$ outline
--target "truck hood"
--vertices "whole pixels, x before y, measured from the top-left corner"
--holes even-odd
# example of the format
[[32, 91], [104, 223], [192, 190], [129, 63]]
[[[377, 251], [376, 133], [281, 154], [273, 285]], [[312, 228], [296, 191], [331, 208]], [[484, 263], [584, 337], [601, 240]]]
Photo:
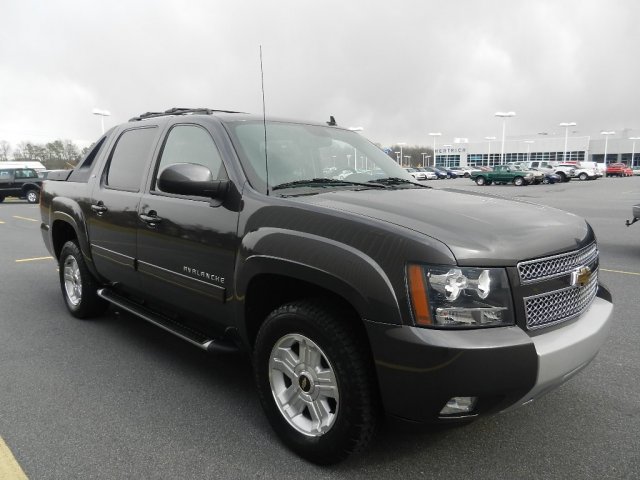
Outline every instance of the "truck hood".
[[307, 196], [293, 197], [295, 201], [366, 217], [405, 228], [439, 240], [448, 246], [460, 265], [477, 266], [511, 266], [523, 260], [574, 250], [594, 240], [593, 232], [585, 220], [573, 214], [549, 207], [492, 196], [459, 191], [426, 189], [393, 190], [336, 191]]

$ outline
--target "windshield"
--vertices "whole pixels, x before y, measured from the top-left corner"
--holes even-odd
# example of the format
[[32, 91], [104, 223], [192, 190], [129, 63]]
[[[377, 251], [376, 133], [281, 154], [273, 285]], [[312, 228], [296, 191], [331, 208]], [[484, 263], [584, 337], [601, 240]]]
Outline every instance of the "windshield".
[[379, 188], [382, 183], [389, 188], [410, 188], [415, 179], [380, 149], [357, 133], [339, 128], [270, 121], [266, 125], [267, 148], [265, 153], [265, 129], [262, 121], [226, 122], [229, 132], [246, 174], [252, 186], [257, 190], [265, 192], [268, 178], [269, 190], [284, 194], [290, 189], [311, 189], [317, 191], [328, 188]]

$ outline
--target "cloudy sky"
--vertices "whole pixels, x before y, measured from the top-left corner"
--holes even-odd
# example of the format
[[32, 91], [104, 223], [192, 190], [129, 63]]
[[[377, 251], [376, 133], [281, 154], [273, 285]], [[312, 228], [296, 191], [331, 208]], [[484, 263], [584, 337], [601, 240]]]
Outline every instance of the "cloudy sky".
[[599, 131], [629, 129], [631, 134], [640, 135], [640, 2], [636, 0], [488, 0], [482, 1], [281, 0], [109, 0], [0, 0], [0, 140], [45, 142], [58, 138], [90, 143], [101, 134], [100, 119], [91, 113], [94, 108], [110, 110], [107, 128], [140, 113], [174, 107], [207, 107], [261, 113], [259, 46], [263, 48], [267, 115], [323, 121], [333, 114], [341, 125], [363, 127], [365, 136], [384, 145], [400, 142], [431, 145], [430, 131], [443, 132], [442, 142], [458, 137], [478, 140], [493, 135], [500, 137], [502, 122], [493, 116], [496, 111], [515, 111], [518, 115], [508, 122], [507, 135], [563, 132], [557, 123], [575, 121], [580, 134], [597, 136]]

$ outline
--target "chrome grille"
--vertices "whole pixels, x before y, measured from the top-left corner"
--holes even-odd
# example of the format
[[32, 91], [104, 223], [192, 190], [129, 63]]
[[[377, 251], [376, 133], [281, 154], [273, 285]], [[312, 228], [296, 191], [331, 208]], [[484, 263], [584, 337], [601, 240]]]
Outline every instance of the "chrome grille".
[[598, 251], [596, 243], [592, 244], [580, 250], [543, 258], [521, 262], [517, 266], [522, 285], [538, 281], [552, 278], [567, 274], [581, 266], [591, 264], [598, 256]]
[[534, 329], [550, 326], [573, 318], [581, 314], [588, 308], [595, 297], [598, 285], [597, 279], [598, 275], [597, 268], [591, 275], [587, 283], [583, 286], [577, 285], [562, 289], [534, 296], [524, 298], [527, 328]]

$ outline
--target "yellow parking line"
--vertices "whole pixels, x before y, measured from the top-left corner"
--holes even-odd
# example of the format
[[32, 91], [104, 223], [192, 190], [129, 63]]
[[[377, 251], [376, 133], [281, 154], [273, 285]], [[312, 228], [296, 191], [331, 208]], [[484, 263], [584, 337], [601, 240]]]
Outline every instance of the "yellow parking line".
[[611, 270], [600, 268], [601, 272], [602, 271], [613, 273], [617, 273], [629, 275], [633, 275], [640, 276], [640, 273], [635, 272], [631, 272], [615, 270]]
[[15, 260], [16, 263], [28, 262], [35, 261], [46, 260], [53, 259], [53, 257], [49, 256], [45, 256], [47, 257], [36, 257], [32, 258], [20, 259]]
[[0, 220], [0, 224], [4, 224], [5, 222]]
[[13, 216], [13, 218], [23, 220], [35, 222], [38, 222], [38, 220], [26, 217], [17, 216]]
[[28, 480], [28, 478], [18, 463], [10, 450], [2, 438], [0, 436], [0, 479], [17, 480]]

